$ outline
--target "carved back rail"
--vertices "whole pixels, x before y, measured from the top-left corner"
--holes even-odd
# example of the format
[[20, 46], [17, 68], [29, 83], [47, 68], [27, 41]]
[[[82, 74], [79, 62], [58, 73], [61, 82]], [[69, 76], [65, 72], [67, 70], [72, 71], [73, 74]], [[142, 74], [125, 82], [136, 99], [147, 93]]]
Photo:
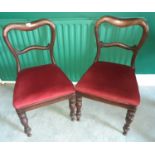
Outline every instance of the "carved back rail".
[[[3, 34], [4, 39], [8, 47], [15, 58], [17, 66], [17, 71], [19, 72], [21, 69], [19, 58], [19, 55], [26, 53], [32, 50], [48, 50], [50, 51], [50, 55], [52, 63], [56, 63], [55, 62], [53, 54], [53, 48], [55, 40], [55, 25], [50, 21], [46, 19], [42, 19], [29, 23], [24, 23], [10, 24], [4, 27]], [[10, 43], [8, 35], [11, 30], [29, 31], [32, 31], [40, 27], [44, 26], [47, 25], [50, 27], [51, 34], [51, 38], [50, 42], [47, 46], [43, 46], [35, 45], [27, 47], [25, 49], [18, 51], [17, 50], [13, 48], [12, 44]]]
[[[119, 47], [127, 50], [131, 50], [133, 53], [133, 55], [131, 61], [131, 65], [133, 68], [135, 60], [135, 59], [139, 49], [140, 49], [145, 41], [146, 37], [147, 37], [149, 28], [148, 27], [147, 23], [141, 18], [134, 18], [122, 19], [109, 16], [104, 16], [106, 17], [103, 17], [98, 20], [97, 21], [95, 27], [95, 32], [97, 48], [97, 52], [95, 60], [95, 62], [100, 60], [99, 59], [101, 50], [101, 48], [106, 47], [104, 48], [113, 47]], [[124, 27], [124, 28], [126, 27], [138, 25], [141, 27], [142, 27], [143, 33], [142, 31], [142, 35], [140, 39], [140, 40], [137, 45], [130, 46], [126, 44], [119, 42], [105, 43], [101, 41], [100, 42], [99, 35], [99, 28], [102, 23], [108, 23], [114, 26], [122, 28]]]

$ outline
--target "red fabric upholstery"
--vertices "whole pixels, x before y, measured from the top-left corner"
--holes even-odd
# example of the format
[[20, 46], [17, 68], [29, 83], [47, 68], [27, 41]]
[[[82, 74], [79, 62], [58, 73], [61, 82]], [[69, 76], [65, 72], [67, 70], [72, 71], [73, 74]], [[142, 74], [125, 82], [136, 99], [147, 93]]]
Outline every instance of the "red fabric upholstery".
[[37, 67], [30, 68], [23, 70], [20, 72], [18, 74], [15, 86], [14, 91], [13, 103], [15, 108], [18, 109], [28, 107], [32, 105], [46, 101], [48, 101], [74, 93], [74, 87], [72, 84], [61, 70], [56, 65], [52, 64], [48, 65], [45, 65]]
[[97, 62], [91, 66], [81, 79], [76, 86], [76, 91], [87, 95], [91, 95], [103, 99], [111, 101], [129, 105], [137, 106], [140, 102], [140, 97], [137, 83], [133, 68], [123, 65], [106, 62]]

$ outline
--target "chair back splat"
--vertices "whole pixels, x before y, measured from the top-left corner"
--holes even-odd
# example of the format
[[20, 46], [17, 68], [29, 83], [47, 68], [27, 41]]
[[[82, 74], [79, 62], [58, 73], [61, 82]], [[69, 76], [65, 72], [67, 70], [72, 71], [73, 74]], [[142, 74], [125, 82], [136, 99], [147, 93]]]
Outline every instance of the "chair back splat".
[[[141, 18], [134, 18], [122, 19], [109, 16], [107, 16], [100, 18], [96, 23], [95, 28], [95, 32], [97, 48], [97, 52], [95, 60], [95, 62], [99, 61], [101, 50], [101, 48], [106, 47], [104, 48], [113, 47], [118, 47], [123, 48], [127, 50], [131, 50], [133, 53], [131, 61], [131, 66], [134, 66], [135, 59], [138, 51], [142, 46], [145, 41], [146, 38], [148, 34], [148, 30], [149, 30], [148, 26], [145, 21]], [[101, 24], [105, 24], [103, 23], [108, 23], [114, 26], [118, 27], [123, 28], [136, 25], [138, 25], [143, 28], [141, 29], [143, 30], [141, 38], [137, 45], [130, 46], [126, 44], [119, 42], [105, 43], [101, 41], [100, 42], [99, 35], [99, 28]]]
[[[31, 50], [48, 50], [50, 51], [50, 55], [52, 63], [56, 64], [55, 63], [55, 62], [53, 54], [53, 48], [55, 40], [55, 25], [50, 21], [46, 19], [41, 19], [43, 20], [38, 20], [30, 23], [22, 24], [10, 24], [6, 26], [5, 27], [3, 32], [3, 36], [6, 43], [8, 47], [12, 53], [15, 58], [17, 65], [17, 71], [19, 72], [21, 70], [21, 66], [20, 63], [19, 58], [18, 56], [25, 53], [29, 52]], [[18, 51], [14, 48], [9, 40], [9, 39], [8, 35], [10, 31], [14, 30], [27, 31], [32, 31], [40, 27], [45, 26], [48, 25], [50, 29], [51, 33], [51, 38], [50, 42], [47, 46], [43, 46], [35, 45], [27, 47], [25, 49]]]

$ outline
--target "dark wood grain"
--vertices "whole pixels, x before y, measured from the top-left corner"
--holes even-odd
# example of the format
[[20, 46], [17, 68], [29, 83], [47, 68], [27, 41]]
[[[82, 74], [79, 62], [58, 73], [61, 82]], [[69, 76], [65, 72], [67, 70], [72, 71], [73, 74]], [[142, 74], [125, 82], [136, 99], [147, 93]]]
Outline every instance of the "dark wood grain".
[[126, 119], [125, 117], [126, 122], [123, 128], [123, 134], [126, 135], [129, 130], [130, 126], [130, 125], [132, 122], [134, 118], [136, 110], [136, 107], [134, 107], [127, 110]]
[[[97, 21], [95, 25], [95, 34], [96, 38], [97, 52], [95, 60], [95, 62], [99, 60], [101, 49], [103, 47], [108, 47], [117, 46], [125, 49], [129, 49], [133, 51], [133, 54], [131, 62], [131, 66], [135, 67], [134, 66], [135, 60], [138, 52], [139, 50], [142, 46], [145, 41], [148, 34], [149, 29], [147, 23], [143, 20], [145, 19], [139, 18], [126, 18], [128, 19], [123, 18], [119, 18], [108, 16], [104, 16], [106, 17], [102, 17], [98, 20]], [[128, 45], [121, 43], [116, 42], [111, 44], [101, 43], [99, 39], [99, 28], [101, 24], [105, 24], [103, 23], [109, 23], [117, 27], [119, 27], [121, 28], [130, 26], [139, 25], [143, 30], [142, 36], [138, 44], [131, 47]]]
[[70, 115], [71, 119], [73, 122], [75, 120], [76, 110], [76, 94], [72, 94], [70, 98], [69, 99]]
[[16, 111], [19, 117], [21, 123], [24, 127], [24, 131], [27, 135], [29, 138], [31, 135], [31, 129], [28, 124], [28, 120], [25, 112], [21, 112], [17, 110]]
[[79, 93], [77, 93], [76, 96], [76, 105], [77, 109], [76, 113], [77, 121], [80, 121], [81, 114], [82, 100], [82, 95]]
[[[15, 58], [17, 65], [17, 71], [19, 72], [21, 69], [19, 58], [18, 56], [27, 52], [31, 50], [35, 50], [33, 49], [40, 50], [48, 50], [50, 51], [50, 55], [52, 63], [56, 63], [55, 62], [53, 54], [53, 48], [55, 40], [55, 27], [54, 23], [53, 23], [50, 21], [46, 19], [40, 19], [42, 20], [38, 20], [30, 23], [18, 23], [10, 24], [4, 27], [3, 33], [3, 37], [8, 47]], [[50, 27], [51, 33], [51, 38], [50, 43], [46, 46], [40, 46], [38, 45], [30, 46], [20, 51], [18, 51], [15, 49], [13, 47], [10, 42], [8, 37], [8, 33], [13, 30], [27, 31], [31, 31], [40, 27], [44, 26], [47, 25]]]

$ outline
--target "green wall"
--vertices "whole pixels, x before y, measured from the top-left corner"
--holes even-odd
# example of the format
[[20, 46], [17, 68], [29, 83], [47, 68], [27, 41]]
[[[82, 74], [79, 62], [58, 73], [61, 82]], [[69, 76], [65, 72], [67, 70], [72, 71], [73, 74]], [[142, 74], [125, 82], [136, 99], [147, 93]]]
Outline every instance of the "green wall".
[[[143, 17], [148, 22], [150, 30], [148, 38], [142, 49], [139, 52], [136, 62], [136, 74], [155, 74], [155, 51], [154, 53], [155, 46], [154, 39], [155, 41], [155, 13], [140, 13], [136, 12], [126, 13], [121, 12], [113, 13], [108, 12], [98, 13], [91, 12], [85, 13], [80, 12], [76, 13], [41, 13], [36, 13], [0, 13], [0, 78], [3, 80], [15, 80], [16, 76], [16, 71], [15, 62], [13, 57], [10, 53], [3, 40], [2, 35], [2, 30], [4, 26], [9, 23], [16, 22], [26, 22], [35, 20], [41, 18], [47, 18], [52, 20], [56, 25], [56, 35], [57, 33], [56, 41], [54, 49], [54, 53], [55, 57], [57, 63], [68, 76], [72, 81], [78, 81], [79, 79], [92, 63], [96, 53], [96, 49], [94, 33], [94, 24], [96, 20], [100, 17], [105, 15], [109, 15], [119, 17]], [[43, 28], [27, 35], [26, 34], [12, 33], [10, 38], [15, 47], [19, 47], [20, 44], [20, 49], [31, 43], [32, 44], [38, 43], [42, 44], [46, 44], [49, 38], [48, 31]], [[26, 54], [20, 58], [22, 63], [23, 68], [30, 66], [33, 66], [50, 62], [49, 56], [47, 51], [43, 52], [38, 52], [34, 51], [31, 53]], [[43, 31], [47, 33], [48, 38], [41, 38], [40, 35]], [[116, 58], [116, 62], [121, 62], [120, 52]], [[109, 60], [114, 60], [110, 58], [116, 54], [111, 52], [112, 53]], [[134, 32], [132, 38], [137, 37]], [[16, 40], [18, 36], [21, 39]], [[113, 49], [114, 51], [118, 51], [118, 49]], [[102, 54], [102, 58], [103, 57], [107, 55]], [[127, 40], [130, 42], [130, 39]], [[129, 62], [127, 59], [126, 57], [127, 62]], [[126, 56], [129, 57], [129, 55]]]

